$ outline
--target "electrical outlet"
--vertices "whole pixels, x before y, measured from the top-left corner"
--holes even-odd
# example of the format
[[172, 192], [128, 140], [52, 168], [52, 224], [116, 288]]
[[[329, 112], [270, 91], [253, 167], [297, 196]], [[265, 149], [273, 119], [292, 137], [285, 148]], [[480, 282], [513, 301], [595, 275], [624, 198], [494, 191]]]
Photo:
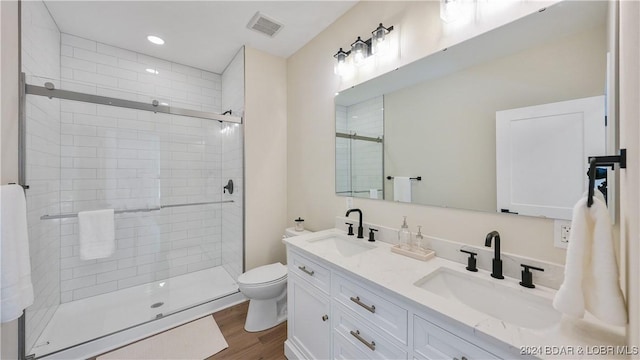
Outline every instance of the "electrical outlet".
[[558, 248], [567, 248], [569, 240], [571, 227], [571, 222], [566, 220], [554, 220], [554, 246]]
[[564, 243], [568, 243], [569, 241], [570, 232], [571, 226], [569, 225], [564, 224], [560, 226], [560, 241]]
[[353, 197], [347, 197], [346, 200], [346, 206], [347, 210], [352, 209], [353, 207]]

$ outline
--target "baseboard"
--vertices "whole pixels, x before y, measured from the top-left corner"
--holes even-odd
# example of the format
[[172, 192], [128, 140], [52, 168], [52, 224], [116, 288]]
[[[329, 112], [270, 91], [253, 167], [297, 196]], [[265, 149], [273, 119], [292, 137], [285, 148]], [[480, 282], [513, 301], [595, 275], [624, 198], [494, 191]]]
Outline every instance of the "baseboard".
[[289, 360], [302, 360], [306, 359], [305, 357], [290, 340], [286, 340], [284, 344], [284, 349], [285, 357]]
[[150, 336], [219, 311], [247, 300], [247, 298], [239, 292], [238, 292], [219, 299], [152, 321], [125, 330], [63, 350], [41, 358], [39, 359], [76, 359], [81, 360], [90, 358]]

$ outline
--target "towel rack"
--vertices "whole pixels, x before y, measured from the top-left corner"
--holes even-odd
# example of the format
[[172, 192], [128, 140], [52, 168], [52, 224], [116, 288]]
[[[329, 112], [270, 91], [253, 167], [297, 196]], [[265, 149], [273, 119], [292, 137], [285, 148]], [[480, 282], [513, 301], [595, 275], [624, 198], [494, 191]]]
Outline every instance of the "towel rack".
[[[408, 179], [413, 180], [421, 181], [422, 179], [421, 175], [416, 177], [411, 177]], [[391, 180], [395, 178], [392, 176], [387, 176], [386, 178], [387, 180]]]
[[[202, 205], [218, 204], [227, 203], [233, 203], [233, 200], [227, 200], [223, 201], [203, 202], [195, 203], [173, 204], [163, 205], [153, 208], [130, 209], [126, 210], [115, 210], [114, 213], [117, 214], [127, 213], [146, 212], [157, 211], [166, 208]], [[71, 214], [49, 215], [43, 215], [39, 218], [42, 220], [57, 219], [70, 218], [74, 218], [79, 215], [76, 213], [69, 213]]]
[[588, 158], [589, 162], [589, 169], [588, 174], [589, 180], [588, 195], [587, 206], [590, 207], [593, 203], [594, 190], [596, 175], [596, 166], [609, 166], [614, 170], [614, 164], [618, 163], [621, 169], [626, 168], [626, 149], [620, 149], [620, 155], [608, 156], [596, 156]]

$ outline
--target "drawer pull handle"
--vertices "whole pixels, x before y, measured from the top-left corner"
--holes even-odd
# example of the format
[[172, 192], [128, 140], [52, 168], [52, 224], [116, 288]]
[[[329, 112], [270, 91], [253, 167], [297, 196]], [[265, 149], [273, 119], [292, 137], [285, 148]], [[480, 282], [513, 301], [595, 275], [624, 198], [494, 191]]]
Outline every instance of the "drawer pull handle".
[[306, 269], [306, 266], [298, 266], [299, 269], [310, 276], [313, 276], [314, 275], [314, 271], [312, 269], [311, 271]]
[[326, 314], [322, 316], [322, 320], [325, 321], [327, 321], [329, 317], [328, 318], [328, 314], [327, 316]]
[[353, 336], [366, 346], [373, 351], [375, 351], [375, 343], [374, 341], [368, 342], [360, 336], [360, 334], [359, 330], [356, 330], [355, 333], [352, 329], [350, 332], [352, 336]]
[[372, 313], [375, 313], [375, 306], [373, 305], [369, 306], [360, 301], [360, 298], [358, 297], [350, 297], [350, 300], [354, 302]]

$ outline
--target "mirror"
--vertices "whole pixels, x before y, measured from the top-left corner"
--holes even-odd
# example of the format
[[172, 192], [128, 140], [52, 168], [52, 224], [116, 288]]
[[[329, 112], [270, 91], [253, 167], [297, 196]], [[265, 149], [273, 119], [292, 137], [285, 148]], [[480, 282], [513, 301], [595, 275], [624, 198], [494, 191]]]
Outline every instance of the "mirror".
[[607, 1], [570, 1], [556, 4], [543, 11], [532, 14], [339, 93], [336, 97], [336, 193], [340, 195], [491, 212], [505, 212], [570, 220], [572, 207], [587, 189], [587, 156], [606, 154], [606, 136], [613, 130], [605, 126], [605, 109], [607, 81]]

